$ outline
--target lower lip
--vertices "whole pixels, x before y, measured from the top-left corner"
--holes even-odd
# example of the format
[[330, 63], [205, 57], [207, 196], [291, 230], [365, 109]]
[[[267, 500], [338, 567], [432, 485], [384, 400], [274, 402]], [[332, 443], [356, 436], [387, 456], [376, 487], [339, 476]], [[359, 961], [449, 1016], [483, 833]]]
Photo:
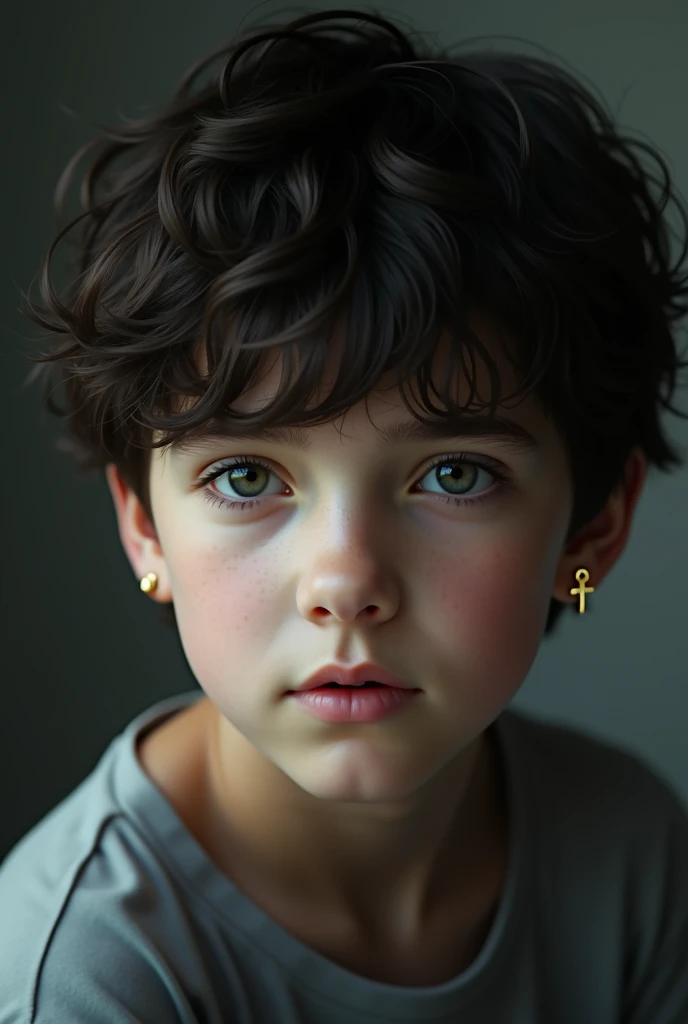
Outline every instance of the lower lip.
[[374, 689], [355, 688], [338, 690], [323, 688], [301, 692], [294, 692], [289, 695], [303, 706], [313, 716], [325, 721], [334, 722], [374, 722], [388, 717], [406, 707], [419, 690], [382, 686]]

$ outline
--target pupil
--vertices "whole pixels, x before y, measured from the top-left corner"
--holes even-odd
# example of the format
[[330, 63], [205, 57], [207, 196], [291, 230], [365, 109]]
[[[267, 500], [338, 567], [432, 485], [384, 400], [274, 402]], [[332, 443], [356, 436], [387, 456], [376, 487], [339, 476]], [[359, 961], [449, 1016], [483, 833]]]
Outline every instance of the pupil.
[[247, 494], [241, 495], [240, 487], [243, 483], [255, 486], [259, 475], [266, 472], [260, 467], [252, 468], [248, 466], [240, 466], [231, 468], [229, 474], [232, 486], [236, 487], [239, 483], [239, 496], [243, 498], [254, 497], [251, 490]]

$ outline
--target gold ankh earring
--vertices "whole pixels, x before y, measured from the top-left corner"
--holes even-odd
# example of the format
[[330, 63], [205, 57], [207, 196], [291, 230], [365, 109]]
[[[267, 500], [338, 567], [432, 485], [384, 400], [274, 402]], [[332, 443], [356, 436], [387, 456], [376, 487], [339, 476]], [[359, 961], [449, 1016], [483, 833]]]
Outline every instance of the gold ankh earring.
[[151, 593], [157, 588], [157, 574], [150, 572], [140, 579], [140, 589], [146, 593]]
[[579, 613], [585, 613], [585, 594], [594, 592], [595, 588], [585, 586], [589, 578], [589, 574], [586, 569], [582, 568], [576, 571], [575, 576], [579, 583], [579, 587], [570, 589], [570, 595], [579, 595]]

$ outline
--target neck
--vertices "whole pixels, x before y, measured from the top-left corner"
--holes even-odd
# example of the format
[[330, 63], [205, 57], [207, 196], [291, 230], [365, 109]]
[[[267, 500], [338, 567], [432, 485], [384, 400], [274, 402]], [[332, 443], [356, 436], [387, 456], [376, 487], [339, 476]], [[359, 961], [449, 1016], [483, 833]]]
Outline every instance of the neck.
[[407, 936], [410, 943], [446, 900], [448, 892], [478, 892], [480, 875], [492, 869], [491, 852], [500, 845], [505, 816], [494, 739], [489, 729], [438, 775], [408, 797], [389, 804], [324, 801], [305, 792], [254, 747], [210, 705], [206, 818], [212, 853], [241, 890], [259, 903], [270, 893], [271, 904], [308, 906], [351, 922], [368, 933], [389, 929], [397, 937]]

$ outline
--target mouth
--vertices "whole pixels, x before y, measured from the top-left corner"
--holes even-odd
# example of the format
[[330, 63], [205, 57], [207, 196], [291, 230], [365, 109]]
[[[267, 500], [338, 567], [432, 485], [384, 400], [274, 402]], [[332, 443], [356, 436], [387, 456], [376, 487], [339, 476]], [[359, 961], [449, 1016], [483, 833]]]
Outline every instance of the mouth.
[[334, 664], [327, 665], [318, 670], [296, 688], [286, 692], [289, 694], [318, 689], [415, 689], [384, 668], [372, 662], [367, 662], [351, 667]]
[[361, 684], [341, 684], [333, 681], [310, 687], [311, 686], [295, 690], [288, 690], [286, 694], [291, 694], [301, 692], [313, 692], [317, 690], [339, 690], [344, 689], [348, 690], [381, 689], [390, 689], [387, 685], [373, 680], [369, 680]]
[[352, 684], [342, 684], [335, 682], [329, 682], [321, 685], [315, 689], [331, 688], [336, 689], [356, 689], [377, 688], [381, 688], [385, 687], [385, 684], [372, 680], [369, 680], [357, 686]]

